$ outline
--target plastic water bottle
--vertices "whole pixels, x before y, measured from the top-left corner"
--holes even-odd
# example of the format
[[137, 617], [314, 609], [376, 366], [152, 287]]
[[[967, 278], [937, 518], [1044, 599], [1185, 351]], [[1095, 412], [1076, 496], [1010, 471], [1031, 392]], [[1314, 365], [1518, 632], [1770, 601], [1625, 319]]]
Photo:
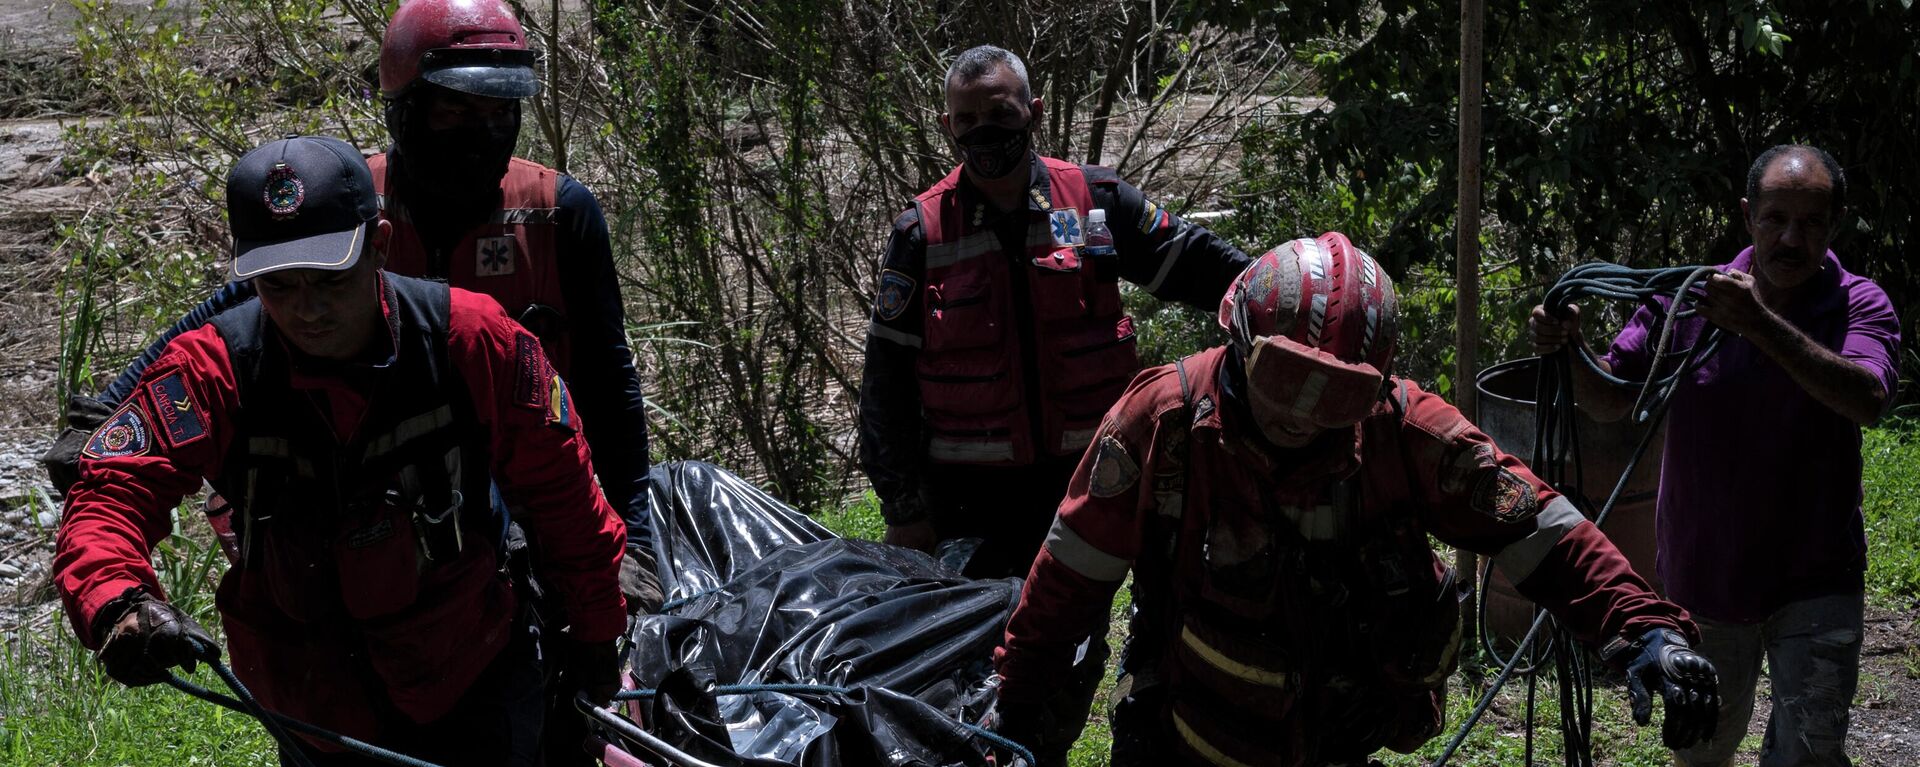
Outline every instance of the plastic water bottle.
[[1084, 237], [1084, 258], [1092, 264], [1096, 275], [1102, 279], [1117, 279], [1117, 251], [1115, 247], [1112, 233], [1106, 221], [1106, 210], [1099, 208], [1089, 210]]

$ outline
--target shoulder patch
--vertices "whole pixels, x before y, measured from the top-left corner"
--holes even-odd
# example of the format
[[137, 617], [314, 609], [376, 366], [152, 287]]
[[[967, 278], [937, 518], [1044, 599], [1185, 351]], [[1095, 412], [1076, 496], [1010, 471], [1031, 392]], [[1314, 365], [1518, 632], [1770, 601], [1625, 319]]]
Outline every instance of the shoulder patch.
[[1192, 421], [1197, 422], [1205, 418], [1215, 410], [1215, 404], [1210, 394], [1202, 394], [1194, 404], [1192, 416]]
[[882, 271], [875, 300], [876, 315], [883, 321], [890, 321], [899, 317], [905, 310], [911, 301], [911, 293], [916, 284], [915, 280], [896, 270], [888, 269]]
[[199, 404], [193, 401], [181, 371], [174, 370], [149, 382], [146, 389], [154, 408], [154, 415], [170, 448], [177, 449], [208, 437], [206, 417]]
[[1538, 498], [1529, 484], [1515, 473], [1503, 466], [1483, 471], [1475, 483], [1470, 502], [1474, 509], [1503, 523], [1513, 524], [1532, 518], [1539, 512]]
[[1104, 498], [1117, 496], [1133, 486], [1139, 475], [1139, 467], [1118, 438], [1110, 434], [1101, 437], [1091, 470], [1090, 491], [1093, 496]]
[[1141, 216], [1138, 222], [1138, 228], [1144, 234], [1150, 235], [1170, 225], [1171, 214], [1149, 199], [1142, 197], [1142, 203]]
[[90, 436], [82, 452], [85, 457], [100, 459], [145, 455], [152, 448], [152, 435], [140, 404], [140, 395], [136, 392], [130, 399]]
[[545, 357], [538, 340], [529, 334], [522, 332], [515, 335], [515, 383], [513, 398], [515, 404], [537, 410], [546, 410], [549, 404], [551, 368]]
[[546, 413], [546, 424], [570, 433], [576, 430], [570, 399], [566, 385], [562, 377], [549, 369], [548, 403]]

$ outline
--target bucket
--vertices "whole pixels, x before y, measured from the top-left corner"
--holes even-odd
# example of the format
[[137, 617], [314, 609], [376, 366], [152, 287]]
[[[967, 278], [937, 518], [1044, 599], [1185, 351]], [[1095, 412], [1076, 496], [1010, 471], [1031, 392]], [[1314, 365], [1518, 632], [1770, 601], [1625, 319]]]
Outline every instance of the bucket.
[[[1477, 376], [1478, 402], [1477, 424], [1502, 451], [1530, 462], [1534, 449], [1536, 394], [1539, 357], [1507, 361], [1485, 369]], [[1602, 530], [1630, 562], [1634, 570], [1650, 582], [1658, 593], [1665, 593], [1656, 571], [1656, 502], [1665, 424], [1640, 460]], [[1579, 479], [1585, 504], [1578, 503], [1589, 515], [1597, 513], [1625, 469], [1628, 460], [1646, 431], [1626, 417], [1612, 423], [1599, 423], [1582, 412], [1575, 415], [1582, 469]], [[1491, 635], [1518, 642], [1534, 619], [1534, 604], [1520, 596], [1509, 580], [1496, 568], [1487, 590], [1485, 619]], [[1483, 560], [1482, 567], [1492, 567], [1491, 562]]]

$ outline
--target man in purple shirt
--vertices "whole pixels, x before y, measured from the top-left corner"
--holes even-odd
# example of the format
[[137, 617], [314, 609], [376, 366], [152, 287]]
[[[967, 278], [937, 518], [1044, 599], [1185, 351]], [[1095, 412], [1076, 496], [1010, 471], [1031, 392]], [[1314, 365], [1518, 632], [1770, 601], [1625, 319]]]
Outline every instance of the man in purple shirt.
[[[1846, 176], [1829, 154], [1812, 146], [1786, 145], [1767, 150], [1752, 164], [1741, 208], [1753, 243], [1708, 280], [1695, 317], [1676, 326], [1672, 349], [1687, 349], [1711, 323], [1727, 333], [1720, 350], [1673, 393], [1658, 499], [1658, 568], [1671, 598], [1694, 614], [1703, 636], [1696, 648], [1719, 669], [1723, 708], [1714, 738], [1675, 754], [1676, 763], [1690, 767], [1728, 764], [1747, 728], [1762, 660], [1768, 661], [1774, 705], [1760, 757], [1761, 766], [1850, 765], [1844, 747], [1860, 654], [1866, 548], [1861, 509], [1861, 428], [1883, 415], [1898, 382], [1899, 321], [1885, 293], [1871, 281], [1847, 272], [1829, 249], [1844, 211]], [[1658, 319], [1643, 306], [1615, 339], [1601, 363], [1622, 378], [1643, 379], [1650, 374]], [[1636, 391], [1610, 386], [1577, 364], [1576, 399], [1597, 420], [1615, 420], [1630, 410]], [[1541, 354], [1583, 341], [1577, 306], [1557, 321], [1542, 306], [1534, 309], [1528, 326]]]

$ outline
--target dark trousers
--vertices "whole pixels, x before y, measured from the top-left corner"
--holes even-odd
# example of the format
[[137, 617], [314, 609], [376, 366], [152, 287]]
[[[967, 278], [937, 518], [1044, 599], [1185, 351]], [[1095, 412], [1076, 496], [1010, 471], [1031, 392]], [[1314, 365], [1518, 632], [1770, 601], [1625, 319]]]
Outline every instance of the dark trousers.
[[[543, 715], [544, 681], [536, 629], [524, 625], [516, 630], [514, 640], [506, 647], [447, 715], [427, 724], [415, 723], [393, 709], [382, 713], [383, 734], [373, 741], [377, 746], [446, 767], [537, 767]], [[315, 767], [386, 767], [386, 763], [354, 752], [327, 753], [308, 747], [307, 753]], [[295, 764], [282, 755], [281, 767]]]
[[932, 521], [940, 539], [979, 538], [983, 541], [963, 571], [970, 578], [1024, 577], [1041, 548], [1080, 456], [1049, 458], [1030, 466], [1010, 467], [934, 464], [927, 468], [925, 479]]

